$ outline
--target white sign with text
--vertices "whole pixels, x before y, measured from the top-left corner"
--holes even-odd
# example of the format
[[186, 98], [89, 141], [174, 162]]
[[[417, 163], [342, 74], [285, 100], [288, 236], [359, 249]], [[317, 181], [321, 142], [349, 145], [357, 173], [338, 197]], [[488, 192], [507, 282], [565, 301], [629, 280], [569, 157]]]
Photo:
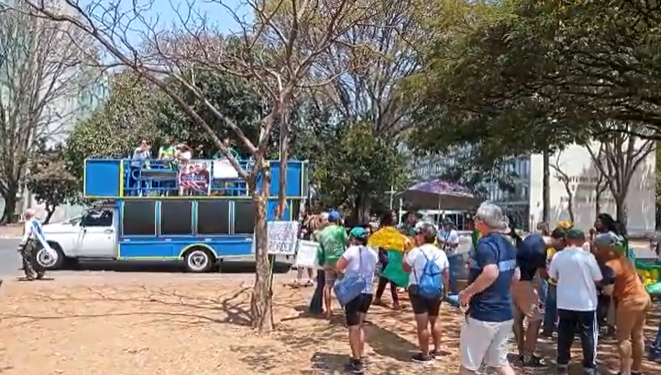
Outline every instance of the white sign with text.
[[[271, 221], [267, 223], [268, 239], [268, 255], [294, 255], [296, 252], [298, 241], [299, 221]], [[253, 236], [252, 253], [255, 253], [256, 242]]]
[[215, 160], [213, 163], [213, 173], [212, 175], [214, 179], [238, 179], [239, 176], [236, 170], [227, 159], [223, 159], [219, 160]]
[[298, 250], [296, 259], [295, 264], [297, 267], [308, 268], [315, 268], [319, 267], [317, 256], [318, 256], [319, 243], [312, 241], [302, 240], [298, 240]]

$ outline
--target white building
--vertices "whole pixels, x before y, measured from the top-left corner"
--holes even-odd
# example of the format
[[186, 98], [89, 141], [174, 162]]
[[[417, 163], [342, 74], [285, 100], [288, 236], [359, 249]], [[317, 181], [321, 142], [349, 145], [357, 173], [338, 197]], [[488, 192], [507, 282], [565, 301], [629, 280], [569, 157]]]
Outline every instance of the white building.
[[[573, 208], [575, 223], [578, 228], [586, 229], [592, 226], [596, 218], [596, 208], [597, 186], [600, 180], [598, 169], [587, 148], [573, 145], [550, 157], [551, 170], [550, 183], [550, 201], [549, 220], [552, 224], [562, 220], [569, 220], [569, 200], [565, 182], [559, 177], [561, 173], [566, 175], [570, 191], [573, 198]], [[653, 148], [648, 155], [634, 172], [626, 199], [626, 205], [628, 209], [627, 231], [631, 234], [643, 234], [655, 231], [656, 209], [656, 173], [655, 168], [656, 154]], [[529, 216], [530, 224], [534, 225], [541, 220], [543, 208], [543, 161], [541, 155], [533, 155], [530, 160], [530, 193], [529, 202], [530, 212]], [[606, 187], [600, 195], [600, 212], [608, 213], [615, 217], [616, 211], [614, 200], [610, 190]], [[644, 146], [644, 141], [638, 141], [635, 146], [639, 148]]]

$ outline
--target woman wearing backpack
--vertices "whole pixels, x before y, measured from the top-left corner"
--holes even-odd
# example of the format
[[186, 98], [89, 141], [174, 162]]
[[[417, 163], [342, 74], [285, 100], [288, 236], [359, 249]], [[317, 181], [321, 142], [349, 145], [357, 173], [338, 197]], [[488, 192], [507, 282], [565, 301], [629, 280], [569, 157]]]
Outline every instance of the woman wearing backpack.
[[[373, 299], [373, 280], [378, 260], [378, 256], [376, 251], [366, 246], [368, 237], [366, 229], [359, 227], [354, 227], [349, 234], [349, 247], [343, 254], [336, 264], [336, 271], [344, 273], [344, 277], [337, 283], [335, 291], [338, 298], [344, 305], [347, 326], [349, 333], [349, 341], [351, 349], [351, 357], [347, 367], [348, 371], [355, 374], [362, 374], [365, 370], [363, 359], [364, 355], [365, 336], [363, 328], [363, 322]], [[346, 303], [342, 302], [342, 298], [348, 293], [352, 293], [356, 285], [362, 285], [348, 298]], [[340, 294], [338, 287], [345, 291]], [[346, 283], [355, 285], [341, 285]]]
[[[441, 328], [438, 318], [441, 304], [445, 292], [449, 287], [449, 263], [445, 252], [434, 245], [437, 235], [437, 231], [434, 225], [430, 223], [420, 223], [416, 228], [416, 240], [419, 246], [408, 252], [403, 263], [403, 269], [410, 273], [408, 291], [416, 322], [420, 352], [412, 357], [413, 362], [424, 363], [430, 363], [440, 354]], [[433, 339], [433, 351], [429, 348], [430, 328]]]

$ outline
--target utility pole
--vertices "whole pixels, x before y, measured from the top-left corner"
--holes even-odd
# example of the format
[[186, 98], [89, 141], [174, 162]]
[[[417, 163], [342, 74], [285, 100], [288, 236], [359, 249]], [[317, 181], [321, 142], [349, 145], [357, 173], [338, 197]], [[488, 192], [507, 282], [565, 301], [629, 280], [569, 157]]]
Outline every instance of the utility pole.
[[394, 189], [394, 186], [391, 184], [390, 190], [388, 191], [389, 197], [389, 209], [391, 210], [393, 209], [394, 201], [394, 196], [396, 192]]

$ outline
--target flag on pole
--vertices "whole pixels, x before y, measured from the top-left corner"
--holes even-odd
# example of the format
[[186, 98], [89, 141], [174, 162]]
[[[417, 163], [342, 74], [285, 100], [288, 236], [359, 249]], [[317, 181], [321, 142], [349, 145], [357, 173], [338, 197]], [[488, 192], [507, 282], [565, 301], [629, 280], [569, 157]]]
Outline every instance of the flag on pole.
[[392, 226], [388, 226], [380, 229], [371, 236], [368, 241], [368, 246], [375, 249], [380, 248], [386, 250], [387, 258], [388, 261], [385, 267], [380, 275], [392, 281], [399, 287], [407, 287], [409, 274], [403, 270], [402, 265], [406, 251], [412, 249], [414, 245], [414, 241], [402, 233]]

